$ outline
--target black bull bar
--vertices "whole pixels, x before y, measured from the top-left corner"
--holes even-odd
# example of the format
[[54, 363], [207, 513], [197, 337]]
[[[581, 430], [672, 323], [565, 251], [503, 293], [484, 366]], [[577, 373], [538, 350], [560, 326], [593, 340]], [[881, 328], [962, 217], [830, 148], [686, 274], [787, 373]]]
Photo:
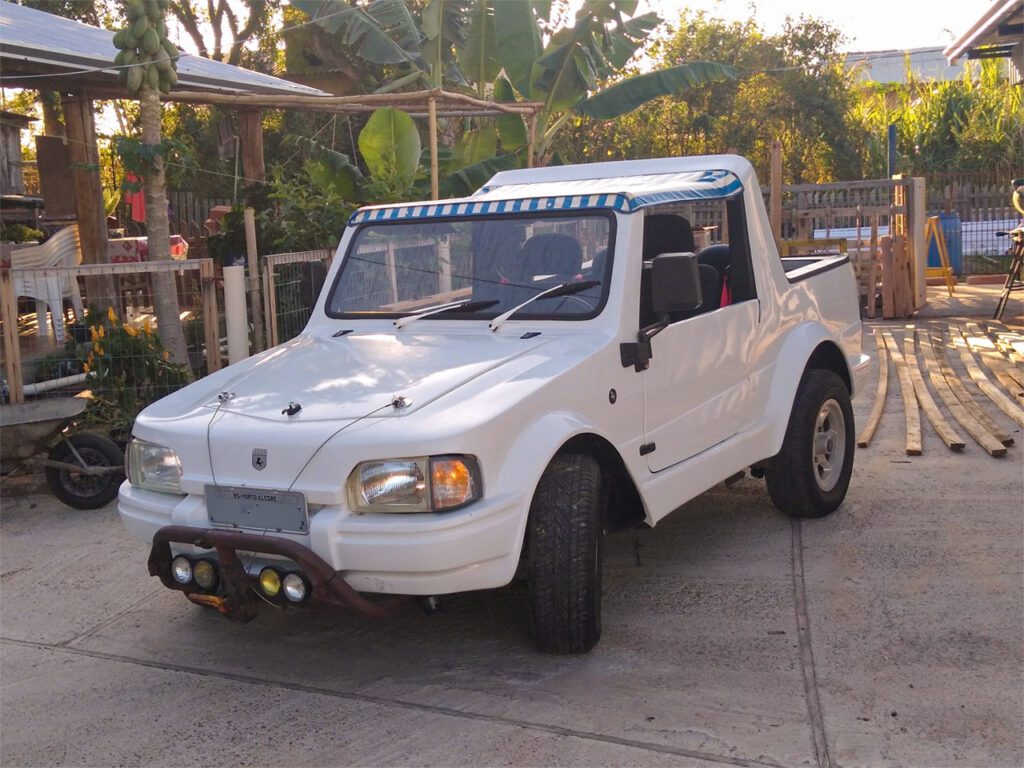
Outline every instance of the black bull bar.
[[[373, 618], [384, 618], [410, 602], [410, 597], [395, 596], [379, 601], [371, 601], [354, 590], [328, 563], [307, 547], [292, 540], [227, 530], [171, 525], [159, 529], [154, 536], [148, 563], [149, 575], [158, 577], [167, 588], [183, 592], [193, 602], [212, 607], [234, 622], [245, 623], [256, 617], [258, 603], [257, 578], [249, 577], [237, 551], [282, 556], [295, 562], [311, 585], [310, 600], [325, 603]], [[172, 553], [171, 543], [185, 544], [216, 551], [219, 571], [219, 595], [207, 594], [192, 584], [179, 584], [171, 574]]]

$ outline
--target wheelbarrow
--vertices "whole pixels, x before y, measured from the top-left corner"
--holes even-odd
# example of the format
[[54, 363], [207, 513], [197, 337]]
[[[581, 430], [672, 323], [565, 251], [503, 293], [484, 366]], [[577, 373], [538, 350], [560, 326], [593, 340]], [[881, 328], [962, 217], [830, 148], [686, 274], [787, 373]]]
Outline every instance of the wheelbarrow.
[[[88, 402], [84, 397], [62, 397], [17, 404], [0, 405], [0, 473], [6, 475], [25, 463], [43, 466], [48, 487], [59, 500], [72, 507], [80, 509], [93, 509], [103, 506], [115, 498], [124, 476], [124, 456], [117, 444], [105, 436], [89, 432], [66, 434], [64, 430], [85, 408]], [[59, 441], [48, 450], [44, 459], [41, 455], [59, 434]]]

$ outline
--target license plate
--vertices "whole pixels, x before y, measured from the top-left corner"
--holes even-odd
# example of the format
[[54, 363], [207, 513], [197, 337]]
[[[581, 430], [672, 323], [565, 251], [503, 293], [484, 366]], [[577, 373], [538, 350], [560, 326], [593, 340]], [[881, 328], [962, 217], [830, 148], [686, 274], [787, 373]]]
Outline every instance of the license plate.
[[211, 523], [218, 526], [282, 532], [308, 533], [308, 511], [303, 493], [239, 487], [229, 487], [206, 485], [206, 496], [208, 512]]

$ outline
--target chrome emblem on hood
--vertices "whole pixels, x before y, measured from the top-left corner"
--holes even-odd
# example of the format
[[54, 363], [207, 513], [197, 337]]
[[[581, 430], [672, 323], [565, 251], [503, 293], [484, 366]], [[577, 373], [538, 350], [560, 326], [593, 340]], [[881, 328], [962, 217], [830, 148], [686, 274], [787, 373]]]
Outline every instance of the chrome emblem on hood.
[[267, 464], [268, 451], [264, 448], [257, 448], [252, 450], [252, 465], [258, 472], [266, 468]]

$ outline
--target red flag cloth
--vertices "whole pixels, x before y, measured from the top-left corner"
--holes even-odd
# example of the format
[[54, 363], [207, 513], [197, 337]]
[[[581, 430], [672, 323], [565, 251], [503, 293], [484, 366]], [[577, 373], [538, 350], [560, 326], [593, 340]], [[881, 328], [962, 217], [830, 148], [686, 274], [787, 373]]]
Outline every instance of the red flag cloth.
[[[146, 214], [144, 194], [140, 186], [139, 190], [135, 192], [130, 192], [126, 194], [125, 201], [131, 208], [131, 217], [133, 221], [140, 223], [145, 223], [146, 219]], [[142, 184], [142, 180], [129, 171], [126, 175], [126, 181], [133, 184]]]

